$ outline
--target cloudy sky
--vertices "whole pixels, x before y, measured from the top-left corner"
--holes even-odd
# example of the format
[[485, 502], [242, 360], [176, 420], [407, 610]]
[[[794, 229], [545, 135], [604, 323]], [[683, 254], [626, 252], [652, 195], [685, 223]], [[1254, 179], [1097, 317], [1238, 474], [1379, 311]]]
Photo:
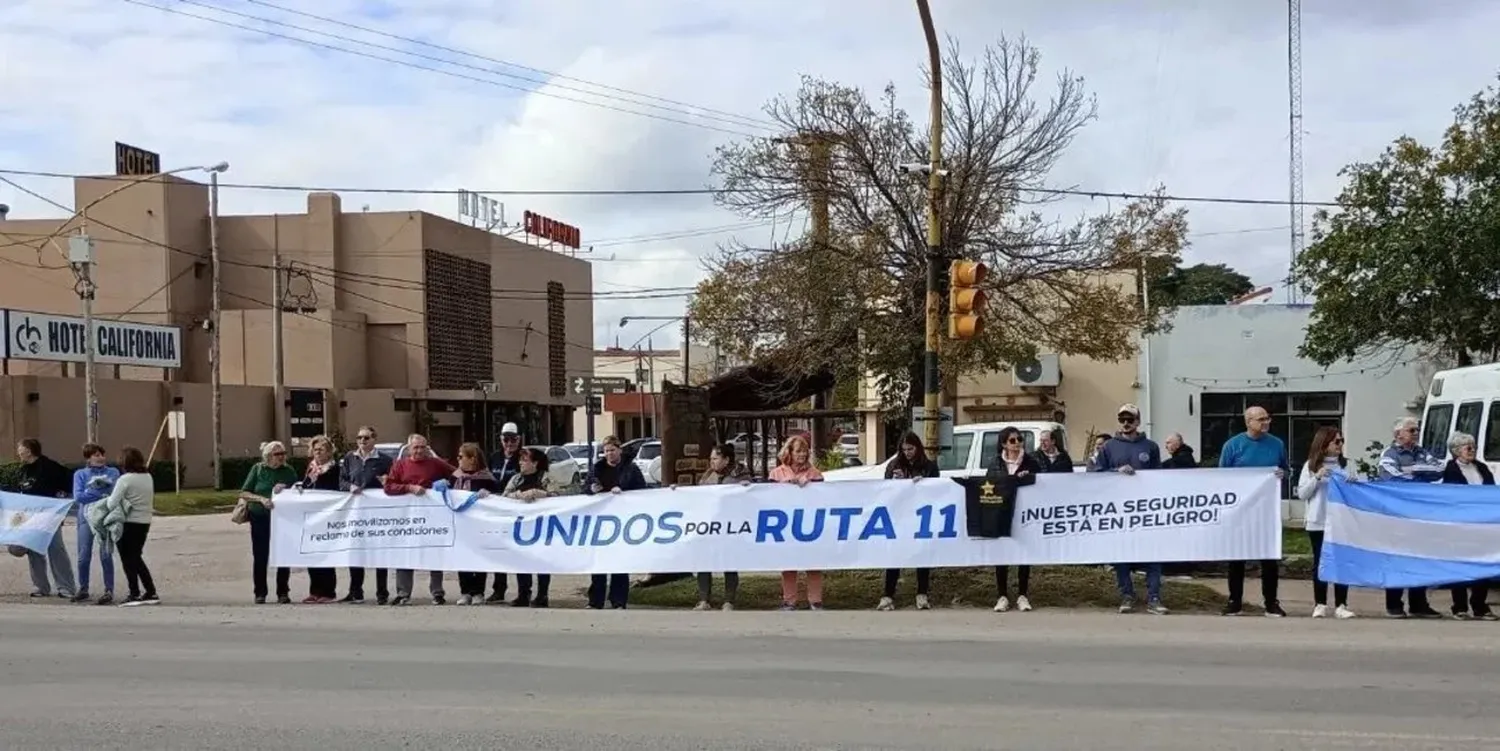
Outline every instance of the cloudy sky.
[[[707, 3], [694, 0], [55, 0], [0, 0], [0, 168], [94, 174], [112, 170], [112, 142], [120, 140], [160, 152], [164, 167], [229, 160], [228, 182], [316, 186], [519, 191], [701, 188], [715, 144], [769, 133], [759, 106], [807, 73], [875, 89], [893, 81], [916, 112], [925, 96], [918, 68], [926, 53], [915, 9], [909, 0], [767, 0]], [[1053, 178], [1056, 186], [1135, 193], [1162, 182], [1171, 194], [1282, 199], [1287, 195], [1286, 3], [1213, 0], [932, 0], [938, 27], [972, 50], [1002, 35], [1025, 35], [1041, 48], [1048, 73], [1068, 69], [1084, 77], [1099, 99], [1100, 112]], [[1449, 121], [1451, 108], [1495, 79], [1494, 30], [1500, 27], [1500, 4], [1491, 0], [1307, 0], [1303, 14], [1306, 199], [1333, 198], [1341, 165], [1370, 157], [1401, 132], [1431, 141]], [[597, 290], [613, 292], [692, 285], [702, 273], [696, 257], [733, 238], [754, 242], [801, 228], [801, 217], [756, 225], [714, 208], [710, 196], [534, 196], [501, 195], [511, 219], [529, 208], [577, 225], [595, 249]], [[1288, 214], [1285, 207], [1190, 204], [1194, 238], [1188, 261], [1228, 262], [1266, 285], [1286, 275]], [[668, 314], [682, 310], [681, 297], [602, 303], [596, 309], [598, 343], [633, 344], [641, 324], [612, 332], [621, 313]], [[453, 217], [458, 209], [453, 196], [345, 194], [346, 210], [424, 209]], [[302, 193], [231, 189], [223, 195], [226, 213], [298, 211], [306, 205]], [[2, 183], [0, 197], [18, 218], [60, 213]], [[66, 180], [13, 178], [58, 201], [71, 202]], [[1074, 215], [1110, 209], [1109, 201], [1078, 199], [1058, 209]], [[457, 53], [359, 31], [351, 24], [453, 48]]]

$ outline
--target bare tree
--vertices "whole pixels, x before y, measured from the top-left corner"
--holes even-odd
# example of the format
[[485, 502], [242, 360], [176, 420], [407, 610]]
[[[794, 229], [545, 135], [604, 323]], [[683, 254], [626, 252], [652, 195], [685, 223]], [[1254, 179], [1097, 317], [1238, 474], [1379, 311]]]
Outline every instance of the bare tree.
[[[719, 148], [712, 171], [723, 183], [719, 203], [747, 217], [778, 217], [804, 209], [819, 194], [827, 199], [830, 230], [778, 248], [728, 247], [707, 262], [709, 273], [692, 305], [699, 333], [743, 357], [770, 360], [793, 372], [833, 372], [844, 378], [875, 374], [887, 405], [918, 403], [924, 323], [926, 252], [926, 185], [898, 165], [928, 160], [927, 130], [896, 105], [896, 89], [889, 84], [874, 102], [856, 88], [806, 76], [796, 94], [771, 101], [764, 110], [791, 139], [750, 139]], [[1026, 42], [1001, 39], [972, 61], [950, 40], [945, 54], [944, 181], [940, 217], [947, 256], [981, 260], [989, 266], [987, 329], [973, 341], [944, 343], [943, 362], [947, 374], [995, 370], [1044, 350], [1117, 360], [1134, 352], [1133, 334], [1160, 321], [1161, 309], [1144, 310], [1130, 272], [1170, 268], [1181, 258], [1187, 215], [1158, 198], [1135, 201], [1119, 211], [1060, 223], [1045, 212], [1060, 196], [1046, 191], [1048, 176], [1079, 132], [1096, 117], [1096, 106], [1080, 78], [1063, 72], [1049, 98], [1037, 95], [1040, 53]]]

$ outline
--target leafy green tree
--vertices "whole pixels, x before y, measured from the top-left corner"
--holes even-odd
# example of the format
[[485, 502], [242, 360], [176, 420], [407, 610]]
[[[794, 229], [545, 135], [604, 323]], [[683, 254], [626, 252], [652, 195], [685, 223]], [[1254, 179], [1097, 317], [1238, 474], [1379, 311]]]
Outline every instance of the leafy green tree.
[[1169, 307], [1188, 305], [1223, 305], [1253, 290], [1254, 286], [1248, 277], [1223, 264], [1200, 264], [1190, 266], [1176, 266], [1166, 273], [1158, 275], [1152, 282], [1149, 291], [1151, 297], [1161, 296], [1161, 303]]
[[[755, 139], [724, 146], [716, 156], [713, 171], [723, 184], [720, 204], [748, 217], [771, 218], [805, 209], [816, 195], [827, 195], [830, 228], [827, 237], [804, 237], [770, 247], [729, 246], [707, 261], [708, 272], [691, 305], [696, 334], [747, 360], [773, 361], [790, 373], [833, 373], [841, 384], [873, 374], [889, 407], [920, 403], [925, 297], [927, 188], [924, 180], [897, 167], [929, 158], [926, 120], [899, 109], [893, 85], [873, 100], [858, 88], [809, 77], [794, 94], [771, 101], [764, 110], [794, 141]], [[1095, 118], [1095, 105], [1080, 79], [1064, 72], [1048, 92], [1036, 92], [1040, 54], [1025, 42], [1001, 40], [971, 61], [951, 43], [944, 57], [944, 167], [948, 172], [940, 199], [940, 220], [949, 256], [980, 260], [989, 265], [987, 328], [976, 340], [943, 343], [942, 362], [949, 375], [992, 371], [1045, 350], [1115, 360], [1134, 354], [1136, 333], [1162, 321], [1163, 304], [1144, 311], [1137, 291], [1138, 273], [1155, 274], [1176, 266], [1185, 242], [1186, 213], [1155, 197], [1136, 201], [1116, 211], [1069, 222], [1048, 215], [1056, 196], [1027, 190], [1049, 187], [1047, 177], [1081, 129]], [[811, 139], [829, 145], [826, 152], [807, 145]]]
[[1294, 277], [1314, 299], [1311, 321], [1300, 353], [1323, 365], [1419, 346], [1460, 365], [1471, 364], [1476, 357], [1492, 361], [1500, 352], [1500, 91], [1492, 85], [1455, 110], [1455, 119], [1435, 148], [1403, 135], [1373, 161], [1351, 165], [1340, 173], [1346, 179], [1337, 210], [1317, 212], [1313, 240], [1294, 266]]

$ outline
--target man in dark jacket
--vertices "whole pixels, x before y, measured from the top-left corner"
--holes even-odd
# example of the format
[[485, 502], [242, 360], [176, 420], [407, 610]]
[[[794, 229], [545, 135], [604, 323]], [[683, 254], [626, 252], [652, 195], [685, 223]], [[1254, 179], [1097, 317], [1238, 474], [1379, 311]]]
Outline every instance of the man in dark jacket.
[[[1135, 404], [1124, 404], [1117, 411], [1117, 418], [1120, 428], [1096, 456], [1093, 463], [1095, 471], [1111, 471], [1132, 476], [1138, 470], [1156, 470], [1162, 467], [1159, 446], [1139, 430], [1141, 420], [1140, 409]], [[1165, 615], [1168, 611], [1161, 600], [1162, 563], [1153, 562], [1115, 564], [1117, 583], [1121, 596], [1120, 613], [1128, 613], [1134, 610], [1135, 594], [1131, 570], [1138, 565], [1145, 567], [1147, 588], [1147, 612], [1156, 615]]]
[[[491, 454], [488, 460], [489, 468], [499, 488], [503, 491], [518, 472], [522, 445], [522, 441], [517, 424], [513, 422], [506, 422], [501, 428], [501, 449]], [[510, 604], [516, 607], [528, 607], [531, 603], [531, 593], [533, 589], [533, 575], [516, 573], [519, 596]], [[485, 604], [500, 604], [505, 602], [507, 591], [507, 583], [506, 574], [502, 572], [493, 572], [493, 589], [491, 595], [484, 599]]]
[[1172, 433], [1167, 438], [1164, 446], [1170, 457], [1162, 462], [1162, 469], [1180, 469], [1197, 468], [1198, 464], [1192, 447], [1184, 443], [1182, 436], [1178, 433]]
[[[72, 473], [59, 463], [44, 455], [39, 440], [26, 437], [17, 444], [17, 456], [21, 463], [18, 491], [22, 494], [50, 498], [72, 498]], [[73, 560], [66, 547], [60, 524], [44, 556], [34, 551], [26, 551], [34, 588], [31, 597], [49, 597], [52, 593], [52, 585], [48, 578], [48, 570], [50, 565], [52, 579], [56, 580], [58, 596], [70, 600], [77, 590], [73, 570]]]
[[[646, 482], [642, 473], [635, 463], [624, 458], [619, 439], [609, 435], [602, 443], [603, 456], [593, 466], [593, 479], [588, 489], [588, 494], [595, 495], [608, 493], [615, 494], [646, 488]], [[607, 597], [610, 609], [626, 609], [628, 602], [630, 581], [629, 574], [592, 574], [587, 596], [589, 609], [603, 609]]]
[[[339, 463], [339, 482], [341, 490], [352, 493], [381, 489], [385, 478], [391, 472], [392, 460], [376, 451], [375, 445], [378, 434], [372, 426], [361, 426], [356, 433], [356, 448], [347, 453]], [[357, 604], [364, 603], [365, 568], [354, 568], [349, 571], [349, 591], [339, 602]], [[388, 569], [376, 568], [377, 603], [384, 605], [389, 602]]]

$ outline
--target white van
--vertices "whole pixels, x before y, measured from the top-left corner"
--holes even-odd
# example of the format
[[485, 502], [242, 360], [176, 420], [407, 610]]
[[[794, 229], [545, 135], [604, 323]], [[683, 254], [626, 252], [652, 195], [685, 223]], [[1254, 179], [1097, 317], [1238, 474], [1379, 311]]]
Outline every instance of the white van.
[[[1014, 427], [1020, 431], [1025, 442], [1024, 448], [1028, 453], [1037, 449], [1040, 433], [1052, 430], [1058, 437], [1060, 446], [1067, 446], [1066, 430], [1061, 423], [1040, 421], [1011, 422], [980, 423], [959, 425], [954, 428], [954, 444], [952, 452], [943, 452], [938, 457], [939, 469], [943, 477], [961, 477], [982, 475], [988, 462], [999, 452], [999, 432], [1006, 427]], [[826, 481], [839, 481], [884, 479], [887, 464], [894, 459], [894, 455], [879, 464], [834, 470], [822, 473]], [[1075, 471], [1083, 471], [1082, 466], [1075, 466]]]
[[1500, 470], [1500, 363], [1441, 371], [1432, 378], [1424, 408], [1420, 437], [1420, 444], [1436, 457], [1448, 457], [1447, 442], [1452, 432], [1463, 432], [1475, 437], [1479, 456], [1494, 470]]

